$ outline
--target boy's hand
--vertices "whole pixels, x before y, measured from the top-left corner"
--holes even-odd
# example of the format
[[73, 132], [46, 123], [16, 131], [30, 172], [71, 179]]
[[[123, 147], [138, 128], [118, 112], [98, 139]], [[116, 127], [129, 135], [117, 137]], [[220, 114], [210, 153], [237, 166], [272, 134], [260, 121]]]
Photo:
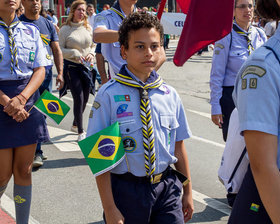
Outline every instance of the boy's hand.
[[117, 207], [113, 208], [115, 209], [110, 209], [110, 211], [105, 211], [105, 215], [106, 221], [107, 224], [124, 224], [124, 218], [123, 216]]
[[184, 222], [188, 222], [192, 217], [194, 209], [193, 201], [192, 196], [193, 195], [184, 193], [182, 197], [182, 206], [184, 217]]

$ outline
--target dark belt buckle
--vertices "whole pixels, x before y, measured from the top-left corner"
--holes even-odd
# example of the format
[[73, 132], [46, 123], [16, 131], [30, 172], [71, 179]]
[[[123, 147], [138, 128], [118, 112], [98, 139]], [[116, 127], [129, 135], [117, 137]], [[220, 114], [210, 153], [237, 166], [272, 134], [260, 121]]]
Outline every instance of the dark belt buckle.
[[152, 182], [152, 184], [155, 184], [160, 182], [163, 174], [161, 173], [159, 174], [154, 175]]

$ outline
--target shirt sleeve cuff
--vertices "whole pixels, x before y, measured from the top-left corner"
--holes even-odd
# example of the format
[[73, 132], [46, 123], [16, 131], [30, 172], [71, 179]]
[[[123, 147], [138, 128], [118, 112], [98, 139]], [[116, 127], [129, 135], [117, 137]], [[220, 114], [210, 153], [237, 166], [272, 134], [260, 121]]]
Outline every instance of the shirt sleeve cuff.
[[222, 113], [220, 105], [212, 105], [211, 110], [211, 115], [215, 115], [222, 114]]

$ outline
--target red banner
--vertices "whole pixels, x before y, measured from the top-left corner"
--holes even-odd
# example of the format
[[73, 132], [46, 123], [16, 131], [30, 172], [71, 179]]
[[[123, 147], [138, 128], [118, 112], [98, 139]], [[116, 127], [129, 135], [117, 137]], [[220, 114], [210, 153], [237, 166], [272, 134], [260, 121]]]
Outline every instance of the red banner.
[[[187, 17], [182, 31], [174, 57], [173, 61], [177, 66], [181, 66], [194, 54], [201, 49], [214, 42], [222, 38], [231, 32], [232, 27], [233, 15], [234, 0], [213, 0], [215, 1], [207, 0], [178, 0], [176, 1], [184, 7], [184, 12], [188, 11]], [[187, 9], [190, 1], [189, 10]]]

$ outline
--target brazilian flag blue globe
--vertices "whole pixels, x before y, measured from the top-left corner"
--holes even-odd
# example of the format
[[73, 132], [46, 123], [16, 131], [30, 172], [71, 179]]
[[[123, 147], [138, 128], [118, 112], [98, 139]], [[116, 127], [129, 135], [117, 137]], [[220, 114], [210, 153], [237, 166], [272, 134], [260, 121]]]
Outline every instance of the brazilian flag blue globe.
[[112, 169], [118, 165], [125, 157], [125, 153], [122, 140], [118, 122], [115, 123], [108, 127], [95, 134], [90, 136], [83, 140], [78, 142], [78, 144], [92, 172], [96, 176], [100, 175]]

